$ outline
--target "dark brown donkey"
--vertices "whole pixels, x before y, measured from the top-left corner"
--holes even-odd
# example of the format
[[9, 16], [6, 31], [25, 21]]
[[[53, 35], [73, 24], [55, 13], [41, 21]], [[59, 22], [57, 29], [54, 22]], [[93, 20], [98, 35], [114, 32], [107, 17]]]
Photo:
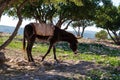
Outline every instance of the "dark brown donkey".
[[[77, 53], [77, 44], [78, 42], [76, 38], [73, 34], [60, 29], [58, 27], [54, 26], [53, 25], [54, 29], [53, 36], [47, 36], [43, 35], [45, 36], [38, 34], [40, 35], [37, 34], [35, 30], [37, 29], [34, 29], [35, 25], [32, 25], [35, 23], [31, 23], [27, 25], [26, 25], [24, 29], [24, 33], [23, 37], [24, 35], [23, 40], [23, 49], [25, 49], [26, 41], [27, 39], [27, 45], [26, 49], [29, 63], [30, 62], [34, 62], [34, 60], [31, 53], [33, 44], [34, 44], [36, 38], [44, 40], [48, 40], [50, 43], [49, 49], [48, 49], [46, 54], [42, 57], [42, 62], [46, 56], [47, 56], [53, 46], [54, 59], [57, 61], [58, 61], [56, 57], [56, 52], [55, 43], [61, 41], [65, 41], [69, 43], [70, 43], [70, 47], [75, 54]], [[39, 27], [38, 25], [37, 27]]]

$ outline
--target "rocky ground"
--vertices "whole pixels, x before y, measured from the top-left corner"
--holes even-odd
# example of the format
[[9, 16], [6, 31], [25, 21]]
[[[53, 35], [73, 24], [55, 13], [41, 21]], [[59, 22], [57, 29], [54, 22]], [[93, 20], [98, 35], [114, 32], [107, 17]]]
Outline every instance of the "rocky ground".
[[[77, 60], [79, 61], [70, 60], [66, 60], [62, 61], [61, 59], [60, 63], [58, 63], [52, 59], [51, 58], [44, 60], [46, 61], [41, 62], [41, 58], [42, 57], [38, 56], [33, 57], [35, 58], [35, 62], [36, 66], [32, 66], [33, 63], [28, 63], [27, 60], [25, 60], [23, 56], [24, 52], [21, 51], [8, 49], [7, 48], [1, 51], [1, 52], [6, 54], [2, 55], [6, 57], [6, 62], [2, 64], [1, 62], [0, 67], [0, 80], [84, 80], [87, 75], [88, 74], [90, 70], [102, 70], [104, 71], [103, 67], [100, 65], [93, 62], [83, 61]], [[119, 50], [119, 46], [115, 47], [111, 44], [108, 45], [107, 43], [103, 42], [105, 43], [101, 43], [106, 45], [107, 44], [107, 46], [110, 46], [114, 48], [118, 48]], [[83, 40], [84, 43], [84, 41], [90, 43], [88, 42], [93, 42], [94, 44], [94, 41], [88, 40]], [[65, 57], [64, 54], [63, 56]], [[98, 43], [100, 43], [99, 41]], [[82, 39], [81, 40], [82, 42]]]
[[[35, 62], [36, 66], [32, 66], [32, 63], [28, 63], [23, 57], [23, 52], [19, 51], [12, 50], [6, 49], [1, 51], [4, 52], [7, 60], [4, 64], [1, 64], [0, 69], [0, 80], [77, 80], [84, 79], [84, 78], [89, 71], [93, 69], [101, 69], [101, 66], [96, 64], [93, 62], [82, 61], [78, 60], [78, 61], [71, 60], [67, 60], [63, 61], [61, 59], [60, 63], [58, 63], [52, 59], [49, 58], [42, 62], [39, 60], [41, 60], [40, 56], [39, 59], [36, 55], [34, 58], [35, 58]], [[64, 54], [63, 56], [65, 57]]]

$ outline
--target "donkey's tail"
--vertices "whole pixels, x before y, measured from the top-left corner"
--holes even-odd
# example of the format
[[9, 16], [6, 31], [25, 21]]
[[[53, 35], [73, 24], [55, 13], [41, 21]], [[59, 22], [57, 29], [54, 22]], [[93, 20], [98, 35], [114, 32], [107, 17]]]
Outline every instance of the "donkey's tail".
[[24, 28], [23, 37], [23, 49], [25, 52], [26, 43], [25, 34], [25, 30]]

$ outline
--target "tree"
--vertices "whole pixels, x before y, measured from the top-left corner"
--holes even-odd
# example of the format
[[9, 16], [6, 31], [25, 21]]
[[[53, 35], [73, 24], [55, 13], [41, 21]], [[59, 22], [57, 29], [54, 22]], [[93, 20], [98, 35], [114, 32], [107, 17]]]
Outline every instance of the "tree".
[[65, 27], [69, 27], [67, 26], [72, 22], [74, 18], [77, 13], [75, 12], [78, 10], [78, 6], [73, 2], [67, 2], [66, 4], [62, 3], [59, 4], [59, 9], [58, 9], [56, 14], [58, 18], [58, 20], [56, 24], [58, 26], [61, 28], [61, 25], [66, 22], [67, 23], [68, 21], [68, 25]]
[[[58, 18], [59, 16], [58, 23], [55, 25], [61, 26], [64, 22], [69, 21], [68, 23], [69, 25], [72, 21], [87, 20], [92, 20], [94, 17], [94, 13], [93, 12], [95, 11], [98, 4], [96, 4], [100, 1], [98, 0], [82, 0], [82, 4], [83, 5], [79, 6], [72, 2], [69, 2], [65, 4], [61, 3], [59, 7], [60, 7], [60, 10], [58, 12], [58, 16], [59, 14]], [[65, 28], [66, 30], [68, 28], [68, 24]]]
[[[93, 21], [95, 17], [94, 17], [96, 10], [97, 9], [100, 2], [99, 0], [82, 0], [83, 6], [77, 6], [73, 8], [73, 11], [72, 16], [73, 14], [72, 20], [74, 20], [72, 24], [73, 29], [74, 29], [78, 36], [79, 36], [83, 37], [84, 31], [86, 27], [93, 25]], [[80, 26], [82, 29], [81, 36], [80, 34]], [[78, 29], [78, 31], [75, 30], [76, 26]]]
[[95, 36], [97, 39], [103, 39], [104, 40], [108, 38], [108, 34], [105, 30], [101, 30], [101, 31], [96, 33]]
[[52, 3], [50, 4], [45, 4], [41, 1], [40, 0], [37, 4], [36, 2], [36, 5], [32, 5], [28, 3], [22, 11], [22, 13], [20, 13], [24, 16], [22, 17], [29, 19], [27, 18], [32, 19], [30, 18], [34, 19], [40, 23], [41, 22], [45, 22], [46, 24], [47, 21], [51, 21], [49, 22], [53, 23], [52, 20], [54, 13], [55, 15], [56, 10], [53, 4]]
[[13, 39], [16, 35], [19, 28], [22, 22], [21, 10], [25, 4], [26, 4], [27, 0], [25, 0], [20, 4], [19, 5], [16, 10], [18, 11], [16, 12], [19, 19], [19, 20], [14, 31], [11, 36], [10, 36], [8, 40], [7, 40], [0, 46], [0, 50], [6, 47]]
[[[117, 33], [120, 29], [120, 25], [119, 20], [120, 22], [120, 17], [119, 8], [118, 8], [112, 4], [111, 0], [104, 2], [103, 5], [102, 4], [98, 10], [97, 9], [95, 24], [96, 22], [97, 26], [107, 30], [108, 33], [111, 38], [115, 43], [116, 44], [120, 45], [120, 38], [118, 34]], [[113, 33], [113, 37], [112, 35]]]
[[[72, 26], [77, 34], [78, 37], [83, 37], [84, 32], [86, 27], [89, 26], [93, 25], [92, 21], [88, 20], [81, 20], [77, 21], [76, 20], [73, 24], [72, 22]], [[82, 29], [81, 36], [80, 34], [80, 26]], [[78, 30], [77, 32], [75, 28], [78, 28]]]

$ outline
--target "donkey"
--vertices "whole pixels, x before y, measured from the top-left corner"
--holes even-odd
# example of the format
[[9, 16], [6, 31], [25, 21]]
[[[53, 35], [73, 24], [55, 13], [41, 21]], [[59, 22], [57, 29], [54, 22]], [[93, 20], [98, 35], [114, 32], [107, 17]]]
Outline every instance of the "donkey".
[[[42, 58], [42, 62], [49, 53], [52, 47], [53, 49], [54, 58], [57, 62], [58, 61], [56, 56], [56, 52], [55, 43], [61, 41], [65, 41], [69, 43], [70, 43], [70, 47], [74, 53], [75, 54], [77, 54], [77, 43], [78, 43], [77, 39], [73, 34], [61, 29], [56, 26], [53, 26], [54, 28], [53, 36], [45, 35], [44, 36], [39, 34], [38, 33], [37, 35], [35, 30], [37, 29], [34, 29], [34, 25], [33, 24], [35, 23], [29, 23], [31, 24], [27, 24], [24, 29], [23, 38], [23, 48], [25, 51], [25, 47], [26, 48], [28, 60], [30, 62], [34, 62], [34, 60], [31, 53], [32, 49], [34, 43], [36, 38], [43, 40], [48, 40], [50, 45], [49, 46], [49, 47], [46, 53]], [[26, 41], [27, 43], [27, 48], [26, 45]]]

